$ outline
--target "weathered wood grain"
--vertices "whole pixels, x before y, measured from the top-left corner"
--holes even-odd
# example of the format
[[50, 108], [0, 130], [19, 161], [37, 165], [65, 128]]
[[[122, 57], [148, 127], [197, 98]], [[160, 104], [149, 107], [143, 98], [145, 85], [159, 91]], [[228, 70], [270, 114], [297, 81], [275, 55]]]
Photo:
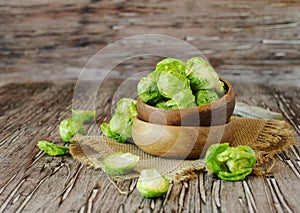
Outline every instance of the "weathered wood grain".
[[[228, 182], [215, 179], [210, 173], [200, 173], [198, 179], [180, 184], [173, 184], [166, 198], [143, 199], [135, 188], [136, 180], [119, 183], [118, 187], [123, 191], [133, 191], [127, 195], [119, 194], [117, 190], [102, 171], [89, 169], [74, 160], [69, 156], [61, 157], [51, 157], [41, 154], [35, 145], [39, 139], [46, 139], [63, 144], [58, 136], [57, 125], [61, 119], [71, 116], [70, 112], [74, 82], [45, 83], [10, 84], [0, 87], [1, 111], [4, 118], [0, 131], [1, 146], [2, 150], [1, 154], [0, 189], [0, 212], [141, 212], [274, 212], [278, 211], [287, 212], [299, 212], [299, 174], [299, 133], [296, 138], [296, 144], [278, 157], [275, 167], [270, 175], [265, 177], [257, 177], [251, 176], [242, 182]], [[295, 92], [299, 87], [291, 85], [275, 85], [235, 83], [234, 87], [236, 91], [238, 101], [243, 101], [277, 111], [286, 110], [286, 119], [292, 124], [299, 115], [299, 93]], [[122, 85], [122, 81], [107, 80], [98, 96], [97, 103], [97, 123], [110, 118], [111, 109], [114, 92], [118, 93], [118, 98], [122, 95], [118, 87]], [[125, 95], [130, 95], [132, 90], [123, 90]], [[285, 109], [280, 107], [282, 99], [285, 105]], [[97, 124], [92, 131], [97, 132]], [[286, 108], [289, 103], [292, 109]]]
[[[65, 79], [77, 79], [79, 73], [90, 58], [106, 45], [128, 36], [151, 33], [169, 35], [187, 41], [202, 51], [209, 59], [221, 76], [230, 80], [252, 82], [288, 82], [299, 83], [300, 72], [299, 65], [300, 36], [299, 32], [300, 22], [300, 17], [299, 13], [300, 1], [267, 1], [254, 0], [240, 1], [236, 0], [226, 1], [221, 0], [213, 1], [198, 1], [190, 0], [184, 1], [174, 0], [163, 2], [152, 0], [148, 2], [116, 0], [110, 1], [106, 0], [98, 1], [89, 0], [73, 1], [37, 1], [33, 0], [24, 2], [4, 0], [0, 4], [0, 82], [52, 80]], [[128, 78], [138, 71], [151, 70], [158, 58], [141, 60], [136, 58], [122, 63], [111, 73], [111, 77], [118, 78]], [[103, 73], [91, 72], [91, 76], [101, 79], [105, 78]], [[118, 52], [113, 55], [108, 57], [118, 57]], [[187, 53], [183, 52], [182, 57]]]
[[[300, 61], [300, 25], [300, 1], [245, 0], [217, 1], [174, 0], [162, 2], [151, 0], [146, 2], [115, 0], [46, 1], [42, 0], [18, 1], [2, 0], [0, 4], [0, 145], [0, 212], [277, 212], [300, 212], [299, 203], [300, 143], [300, 99], [299, 95]], [[232, 81], [237, 95], [237, 100], [281, 112], [296, 132], [296, 144], [278, 156], [276, 166], [268, 177], [249, 177], [246, 181], [233, 183], [218, 180], [208, 173], [200, 173], [198, 179], [181, 184], [172, 185], [167, 197], [160, 199], [143, 199], [135, 188], [136, 184], [135, 180], [117, 184], [123, 191], [133, 191], [128, 195], [120, 195], [102, 171], [88, 169], [75, 161], [69, 156], [55, 158], [44, 155], [36, 146], [37, 140], [46, 139], [62, 144], [57, 131], [59, 122], [64, 118], [71, 116], [72, 98], [76, 79], [87, 61], [103, 47], [125, 37], [147, 33], [163, 34], [179, 38], [202, 50], [222, 77]], [[122, 96], [136, 97], [134, 79], [143, 71], [151, 71], [160, 57], [137, 57], [124, 62], [107, 75], [97, 70], [97, 64], [88, 71], [92, 79], [106, 79], [98, 92], [97, 107], [97, 123], [109, 120], [116, 100]], [[94, 133], [98, 133], [99, 129], [96, 124], [89, 129]], [[29, 81], [39, 83], [7, 84], [11, 82], [26, 82]], [[118, 57], [117, 53], [106, 57]], [[183, 58], [189, 53], [182, 53]]]

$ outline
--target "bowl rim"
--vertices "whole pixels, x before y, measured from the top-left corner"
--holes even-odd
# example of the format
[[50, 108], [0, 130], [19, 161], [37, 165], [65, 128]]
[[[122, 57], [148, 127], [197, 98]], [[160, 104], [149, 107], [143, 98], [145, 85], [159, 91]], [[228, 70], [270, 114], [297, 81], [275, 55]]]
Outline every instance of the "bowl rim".
[[133, 122], [135, 122], [136, 119], [137, 121], [138, 122], [145, 123], [145, 124], [157, 126], [163, 126], [168, 128], [177, 129], [181, 128], [192, 129], [198, 128], [198, 129], [202, 128], [200, 129], [209, 129], [215, 127], [220, 127], [228, 125], [232, 125], [231, 120], [223, 124], [218, 125], [206, 126], [183, 126], [179, 125], [181, 126], [174, 125], [160, 124], [148, 122], [141, 119], [137, 116], [138, 117], [135, 117]]
[[159, 108], [148, 104], [139, 99], [139, 96], [137, 96], [137, 102], [140, 102], [145, 105], [149, 108], [153, 110], [158, 110], [164, 112], [170, 112], [183, 111], [198, 110], [202, 108], [204, 109], [211, 105], [212, 106], [219, 106], [219, 103], [224, 103], [224, 100], [226, 103], [226, 99], [229, 93], [233, 93], [233, 88], [230, 82], [227, 80], [223, 78], [219, 78], [219, 80], [226, 84], [226, 85], [228, 89], [226, 93], [220, 98], [210, 103], [204, 104], [204, 105], [187, 108], [177, 109], [169, 109]]

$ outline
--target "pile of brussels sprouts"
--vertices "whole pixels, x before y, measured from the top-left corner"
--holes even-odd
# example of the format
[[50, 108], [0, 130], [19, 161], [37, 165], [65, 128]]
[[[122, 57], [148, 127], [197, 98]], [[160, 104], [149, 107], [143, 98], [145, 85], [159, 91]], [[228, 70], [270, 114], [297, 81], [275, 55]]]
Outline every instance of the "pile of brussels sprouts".
[[[194, 57], [185, 62], [181, 60], [172, 58], [166, 58], [157, 63], [155, 70], [140, 80], [137, 86], [137, 92], [140, 100], [146, 103], [160, 108], [169, 109], [178, 109], [187, 108], [204, 105], [220, 98], [227, 92], [223, 82], [219, 80], [219, 77], [213, 68], [205, 59], [198, 57]], [[101, 126], [102, 133], [106, 136], [114, 139], [122, 143], [132, 136], [132, 124], [134, 119], [137, 115], [136, 100], [127, 98], [123, 98], [118, 101], [116, 110], [109, 123], [102, 123]]]
[[140, 100], [155, 107], [167, 109], [181, 109], [204, 105], [220, 98], [226, 93], [226, 90], [223, 82], [219, 80], [219, 77], [213, 68], [205, 59], [198, 57], [194, 57], [185, 62], [179, 59], [169, 58], [161, 60], [156, 66], [155, 70], [140, 80], [137, 86], [137, 90]]

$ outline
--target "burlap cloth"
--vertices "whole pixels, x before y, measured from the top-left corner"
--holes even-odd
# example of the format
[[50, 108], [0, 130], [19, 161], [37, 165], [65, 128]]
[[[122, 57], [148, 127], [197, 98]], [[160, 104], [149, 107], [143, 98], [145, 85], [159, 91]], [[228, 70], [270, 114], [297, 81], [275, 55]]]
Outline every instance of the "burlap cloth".
[[[116, 181], [121, 181], [138, 177], [141, 170], [148, 168], [156, 168], [160, 173], [165, 175], [169, 179], [175, 182], [183, 181], [197, 177], [197, 172], [205, 170], [204, 159], [190, 160], [185, 160], [167, 159], [153, 156], [142, 151], [133, 144], [127, 143], [119, 143], [114, 140], [101, 135], [102, 136], [89, 136], [75, 135], [72, 139], [72, 143], [70, 146], [70, 152], [73, 157], [87, 166], [96, 169], [101, 168], [101, 162], [104, 157], [114, 152], [128, 152], [140, 156], [140, 161], [135, 169], [132, 173], [122, 176], [116, 176], [110, 177]], [[283, 151], [288, 146], [294, 143], [293, 131], [285, 121], [275, 120], [266, 120], [247, 118], [232, 117], [231, 120], [233, 128], [233, 140], [230, 144], [231, 146], [246, 145], [250, 146], [255, 151], [257, 159], [257, 162], [253, 170], [253, 174], [258, 175], [268, 174], [273, 167], [275, 162], [274, 155]]]

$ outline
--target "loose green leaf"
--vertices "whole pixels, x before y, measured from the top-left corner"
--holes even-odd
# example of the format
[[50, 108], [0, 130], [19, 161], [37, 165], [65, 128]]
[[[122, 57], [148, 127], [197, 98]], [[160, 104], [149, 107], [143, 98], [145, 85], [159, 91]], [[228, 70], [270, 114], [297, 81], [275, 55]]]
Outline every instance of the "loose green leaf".
[[64, 146], [57, 145], [53, 143], [49, 142], [45, 140], [39, 140], [37, 146], [38, 146], [40, 150], [44, 151], [46, 153], [51, 156], [57, 156], [66, 154], [66, 153], [69, 149], [68, 147]]
[[91, 122], [94, 117], [95, 119], [96, 113], [96, 111], [94, 110], [87, 110], [89, 111], [83, 110], [76, 110], [72, 109], [72, 111], [73, 119], [82, 123], [89, 123]]
[[168, 191], [170, 184], [168, 179], [167, 179], [163, 176], [155, 169], [146, 169], [141, 171], [141, 174], [137, 183], [137, 188], [143, 197], [148, 198], [160, 197], [160, 196], [164, 195]]
[[103, 159], [102, 164], [103, 168], [108, 174], [113, 175], [123, 175], [128, 173], [134, 169], [137, 164], [139, 160], [139, 157], [130, 153], [116, 153], [108, 156]]
[[252, 173], [252, 169], [256, 162], [256, 158], [255, 153], [249, 146], [230, 147], [228, 143], [224, 143], [222, 144], [214, 144], [209, 147], [206, 154], [205, 159], [206, 167], [214, 173], [220, 178], [224, 180], [234, 181], [246, 179], [244, 178], [248, 175]]
[[64, 142], [70, 142], [70, 139], [76, 134], [86, 134], [87, 132], [86, 128], [84, 127], [82, 123], [78, 121], [73, 119], [74, 118], [68, 118], [61, 121], [61, 122], [59, 126], [59, 134], [61, 138]]

